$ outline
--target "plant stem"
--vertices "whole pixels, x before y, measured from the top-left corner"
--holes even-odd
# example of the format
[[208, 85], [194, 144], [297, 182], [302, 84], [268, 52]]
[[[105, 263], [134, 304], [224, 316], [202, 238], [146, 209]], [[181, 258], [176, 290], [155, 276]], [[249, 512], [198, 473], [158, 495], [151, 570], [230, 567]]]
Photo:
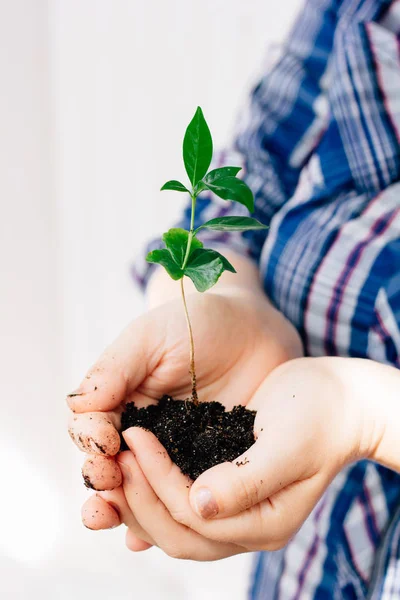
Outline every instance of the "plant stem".
[[[181, 282], [181, 291], [189, 335], [190, 347], [190, 371], [192, 386], [191, 400], [196, 404], [198, 403], [197, 384], [195, 367], [193, 334], [189, 314], [187, 307], [184, 286], [184, 281], [182, 277]], [[190, 228], [185, 256], [182, 266], [182, 271], [186, 266], [189, 258], [192, 240], [194, 233], [194, 226], [196, 202], [196, 196], [193, 191], [191, 194], [191, 217]]]
[[185, 294], [184, 287], [184, 282], [183, 278], [180, 280], [181, 284], [181, 291], [184, 307], [187, 325], [189, 334], [190, 344], [190, 372], [192, 384], [191, 400], [196, 404], [198, 403], [197, 385], [196, 376], [195, 366], [194, 351], [194, 345], [193, 334], [191, 324], [187, 307]]
[[193, 239], [194, 227], [195, 212], [196, 202], [196, 196], [193, 194], [191, 194], [191, 201], [192, 199], [191, 208], [191, 220], [187, 246], [185, 255], [184, 260], [182, 265], [182, 269], [184, 269], [185, 268], [189, 257], [192, 239]]

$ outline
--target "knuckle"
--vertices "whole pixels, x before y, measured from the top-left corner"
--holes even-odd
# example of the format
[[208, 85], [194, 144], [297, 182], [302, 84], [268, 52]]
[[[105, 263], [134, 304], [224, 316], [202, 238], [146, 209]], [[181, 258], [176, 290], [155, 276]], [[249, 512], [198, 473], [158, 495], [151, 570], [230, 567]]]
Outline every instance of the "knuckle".
[[238, 480], [236, 494], [236, 502], [242, 512], [251, 507], [259, 502], [259, 493], [258, 486], [254, 480], [247, 480], [240, 478]]
[[244, 544], [248, 551], [254, 552], [261, 551], [272, 552], [280, 550], [284, 548], [289, 542], [291, 538], [285, 535], [280, 535], [282, 536], [260, 538]]
[[191, 525], [190, 524], [190, 520], [186, 510], [185, 510], [181, 508], [176, 508], [172, 510], [171, 509], [170, 514], [174, 521], [178, 523], [187, 526]]
[[277, 513], [272, 521], [266, 517], [262, 506], [260, 504], [257, 513], [258, 522], [255, 530], [259, 532], [255, 550], [268, 551], [275, 551], [283, 549], [294, 535], [294, 531], [288, 521], [288, 514], [277, 509]]
[[277, 528], [272, 526], [268, 527], [264, 526], [259, 528], [260, 534], [258, 540], [259, 542], [254, 550], [269, 551], [275, 551], [283, 549], [289, 542], [293, 536], [293, 532], [286, 527], [285, 526], [281, 526]]

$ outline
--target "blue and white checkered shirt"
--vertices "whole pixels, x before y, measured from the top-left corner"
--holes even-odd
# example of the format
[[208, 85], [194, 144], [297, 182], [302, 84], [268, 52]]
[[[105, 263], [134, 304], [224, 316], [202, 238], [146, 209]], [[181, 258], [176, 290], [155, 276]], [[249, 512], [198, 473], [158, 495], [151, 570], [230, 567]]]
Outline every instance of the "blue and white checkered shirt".
[[[250, 104], [232, 153], [226, 151], [222, 162], [236, 164], [239, 156], [244, 168], [244, 177], [255, 194], [255, 216], [270, 227], [268, 231], [239, 234], [206, 233], [208, 243], [224, 244], [251, 256], [258, 264], [266, 294], [299, 330], [308, 356], [332, 355], [368, 358], [400, 367], [400, 0], [308, 0], [277, 60], [252, 93]], [[253, 600], [369, 599], [400, 600], [400, 475], [371, 462], [363, 461], [344, 469], [336, 478], [296, 536], [283, 551], [258, 554], [250, 595]], [[214, 197], [199, 199], [198, 221], [230, 213], [231, 205]], [[137, 266], [136, 274], [143, 282], [150, 272], [143, 259]], [[183, 221], [188, 228], [188, 214]]]

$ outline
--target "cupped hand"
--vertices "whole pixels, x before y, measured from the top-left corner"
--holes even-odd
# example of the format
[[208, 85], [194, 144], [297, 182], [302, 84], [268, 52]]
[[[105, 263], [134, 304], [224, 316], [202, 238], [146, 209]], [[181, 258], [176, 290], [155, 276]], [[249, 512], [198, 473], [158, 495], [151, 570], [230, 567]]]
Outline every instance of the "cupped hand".
[[136, 520], [128, 524], [127, 545], [134, 550], [144, 549], [140, 544], [155, 544], [172, 556], [197, 560], [212, 560], [240, 552], [259, 550], [275, 550], [284, 546], [298, 530], [313, 509], [331, 481], [348, 462], [369, 456], [371, 448], [370, 428], [366, 424], [363, 402], [351, 393], [351, 372], [348, 368], [348, 359], [325, 359], [305, 358], [288, 362], [274, 370], [257, 389], [248, 407], [258, 410], [255, 423], [256, 443], [234, 462], [218, 465], [205, 472], [191, 485], [169, 458], [156, 438], [151, 433], [133, 427], [123, 434], [131, 451], [119, 455], [124, 477], [124, 501]]
[[[97, 490], [111, 490], [121, 484], [121, 472], [114, 459], [120, 448], [120, 415], [126, 403], [133, 401], [139, 406], [154, 402], [166, 393], [176, 398], [185, 398], [190, 395], [189, 354], [187, 330], [181, 301], [176, 299], [152, 310], [133, 322], [105, 352], [89, 371], [79, 388], [67, 398], [72, 412], [69, 427], [70, 435], [80, 449], [89, 454], [82, 471], [87, 485]], [[198, 391], [200, 401], [219, 401], [229, 409], [238, 404], [248, 404], [267, 373], [283, 362], [302, 354], [299, 338], [291, 325], [267, 301], [261, 293], [235, 290], [218, 293], [196, 294], [188, 296], [187, 300], [195, 338]], [[84, 523], [94, 529], [116, 524], [118, 515], [97, 495], [83, 509]]]

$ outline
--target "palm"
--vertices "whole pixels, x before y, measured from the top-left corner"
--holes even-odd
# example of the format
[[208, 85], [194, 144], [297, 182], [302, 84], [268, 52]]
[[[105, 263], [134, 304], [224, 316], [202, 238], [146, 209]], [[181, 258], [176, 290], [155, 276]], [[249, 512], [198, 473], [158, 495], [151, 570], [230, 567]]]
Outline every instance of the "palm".
[[[188, 306], [191, 317], [194, 335], [196, 367], [199, 397], [200, 401], [219, 401], [228, 408], [238, 404], [247, 404], [267, 374], [278, 364], [289, 358], [287, 351], [278, 344], [272, 327], [267, 323], [262, 311], [258, 309], [256, 302], [250, 304], [248, 297], [229, 297], [210, 293], [202, 296], [196, 295], [189, 297]], [[178, 299], [154, 311], [154, 317], [161, 324], [159, 333], [163, 341], [159, 350], [159, 359], [154, 368], [139, 386], [129, 394], [126, 400], [144, 404], [157, 399], [166, 393], [176, 398], [186, 398], [190, 396], [191, 386], [189, 371], [189, 343], [182, 305]]]

